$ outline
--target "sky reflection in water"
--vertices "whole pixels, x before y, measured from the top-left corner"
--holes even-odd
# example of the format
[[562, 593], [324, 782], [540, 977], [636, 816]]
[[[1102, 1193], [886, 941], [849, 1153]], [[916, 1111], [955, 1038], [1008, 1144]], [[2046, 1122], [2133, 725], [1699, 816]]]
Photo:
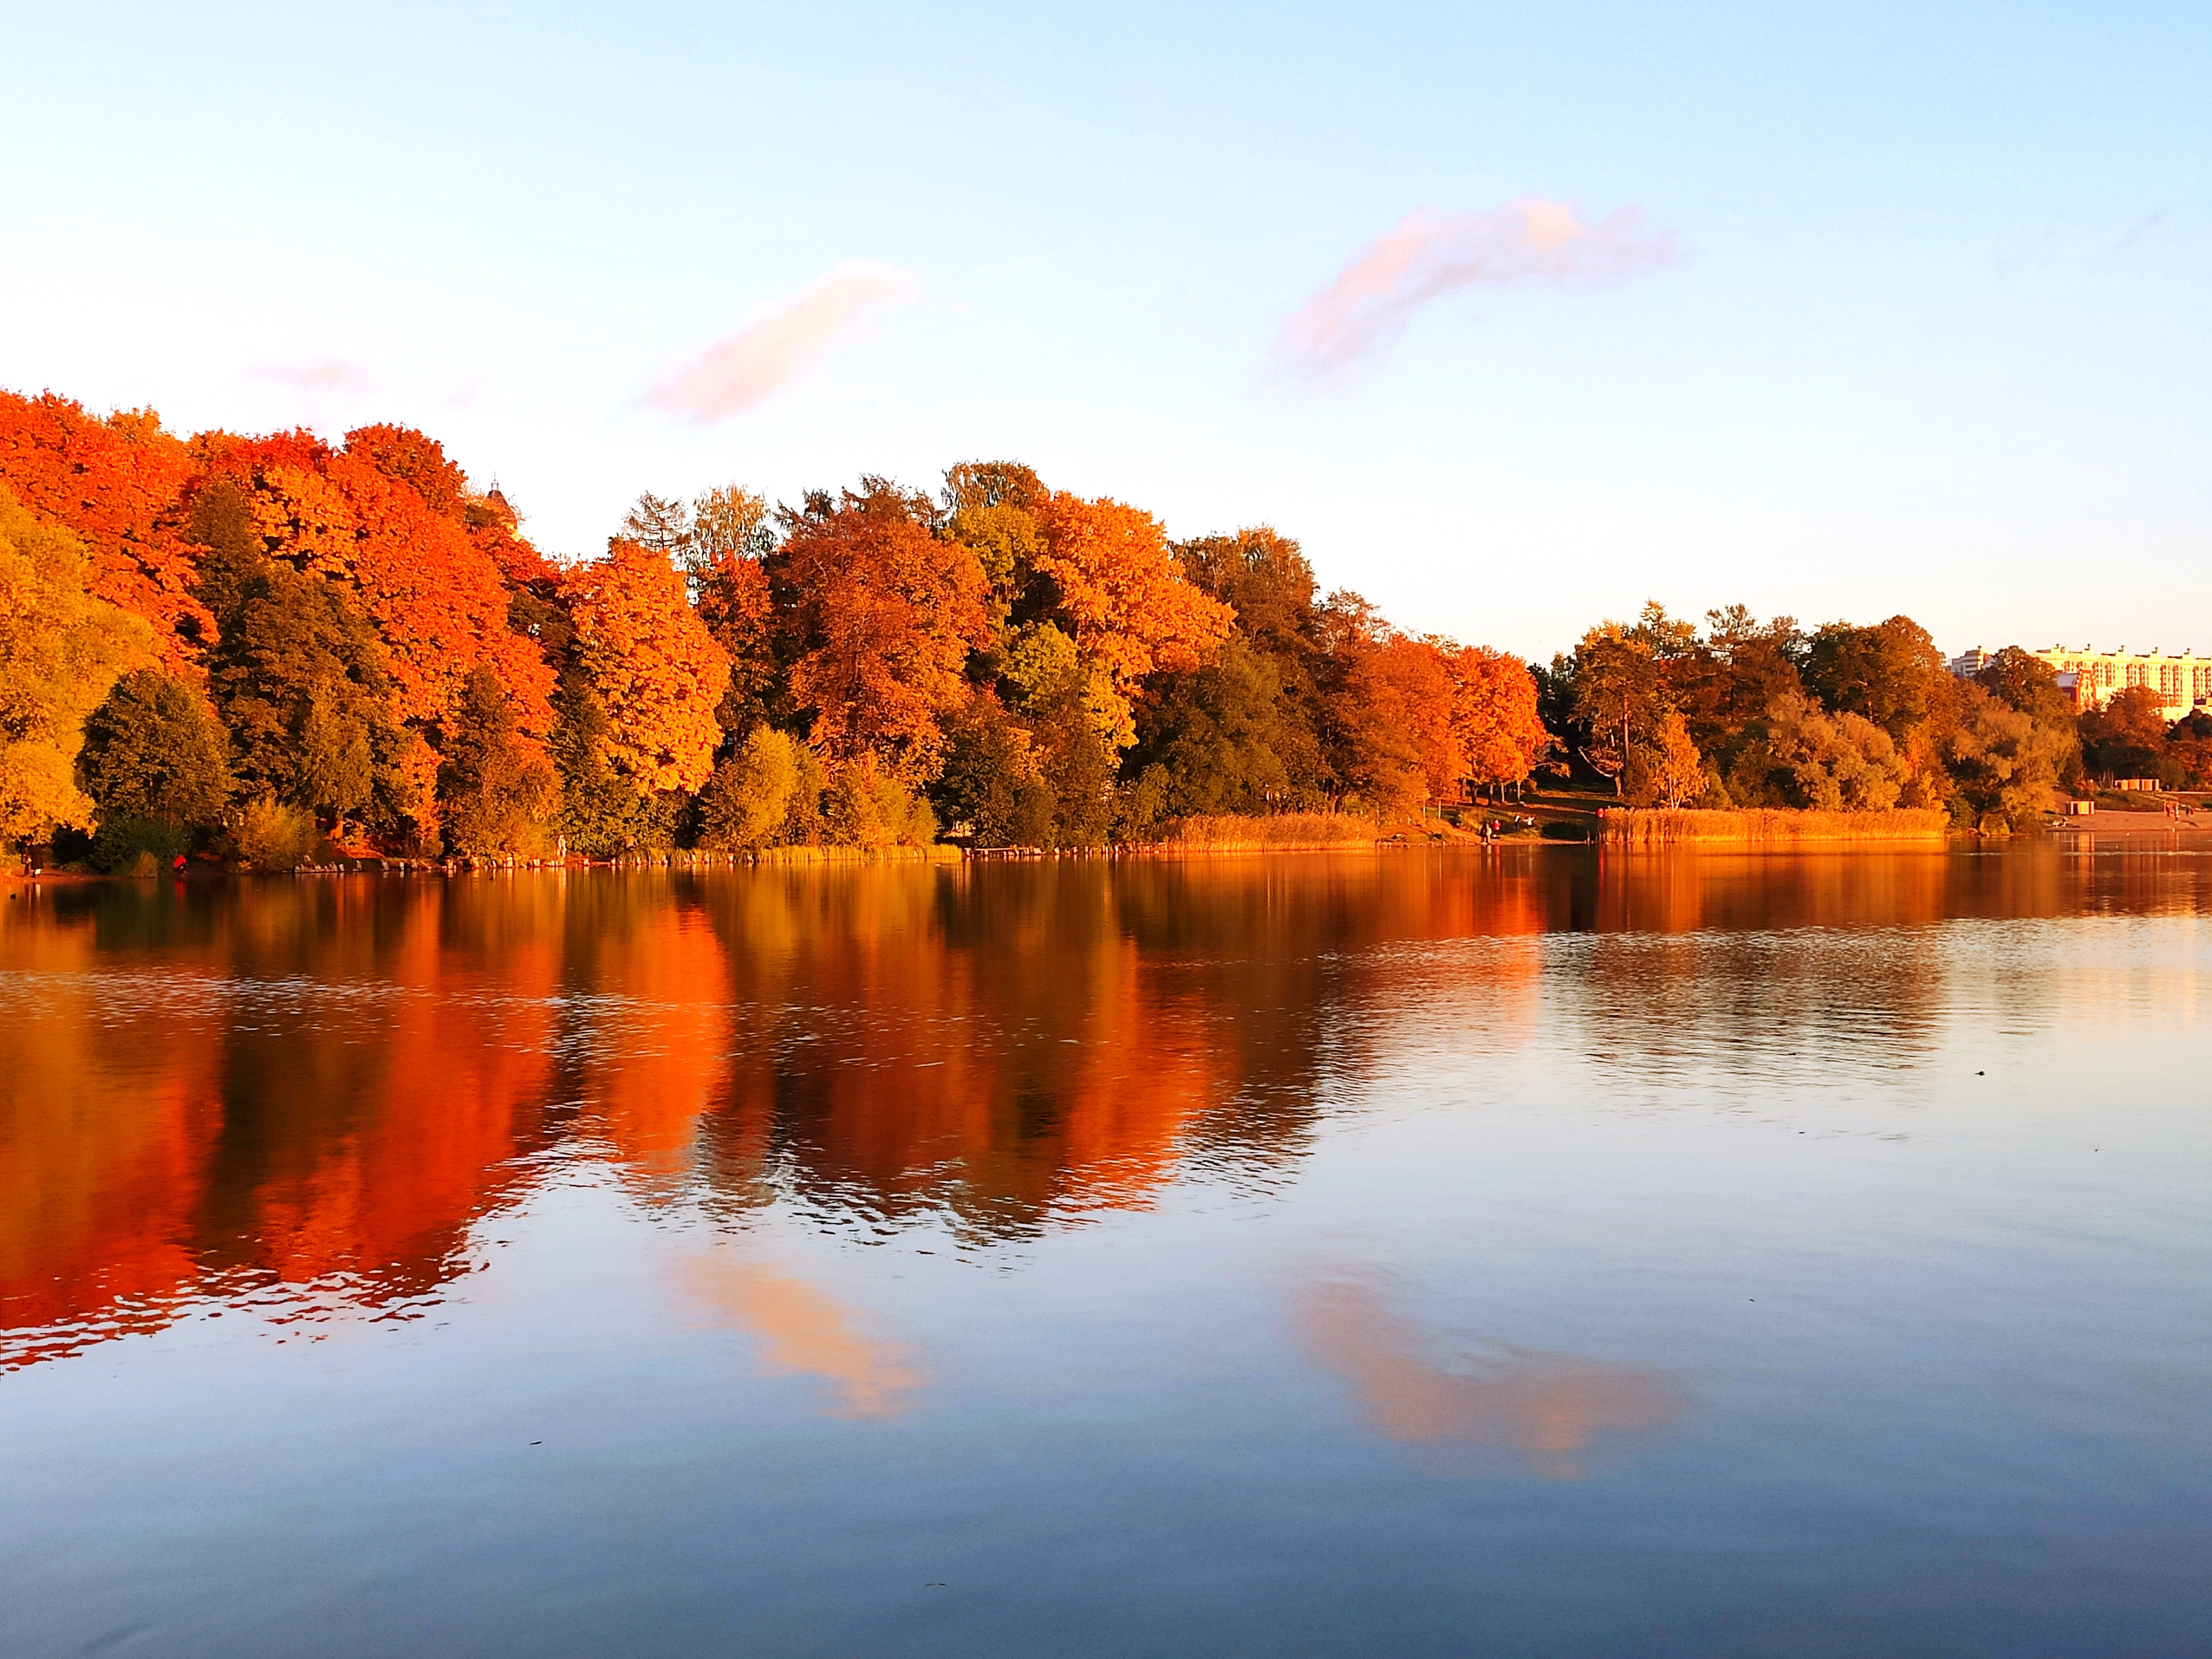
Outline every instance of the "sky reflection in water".
[[1580, 849], [1231, 861], [53, 889], [8, 902], [0, 936], [0, 1645], [11, 1652], [289, 1652], [308, 1620], [327, 1652], [2180, 1652], [2212, 1623], [2212, 1362], [2206, 1335], [2205, 861], [2172, 854], [2086, 859], [2037, 845], [2005, 851], [1603, 860]]

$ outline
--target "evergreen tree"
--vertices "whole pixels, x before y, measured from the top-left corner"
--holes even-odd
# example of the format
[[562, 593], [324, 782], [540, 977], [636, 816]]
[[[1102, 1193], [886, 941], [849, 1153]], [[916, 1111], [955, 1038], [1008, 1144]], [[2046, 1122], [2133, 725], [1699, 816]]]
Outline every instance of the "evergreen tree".
[[[1139, 777], [1155, 764], [1163, 769], [1166, 791], [1161, 809], [1172, 815], [1260, 813], [1294, 801], [1310, 805], [1319, 758], [1305, 712], [1286, 696], [1281, 680], [1282, 659], [1240, 631], [1226, 641], [1217, 661], [1193, 673], [1164, 677], [1164, 684], [1139, 714], [1139, 740], [1127, 769]], [[1284, 751], [1299, 763], [1297, 782]]]
[[233, 772], [240, 787], [316, 815], [333, 828], [350, 818], [395, 829], [422, 806], [402, 768], [408, 739], [397, 720], [381, 644], [373, 626], [352, 608], [341, 581], [301, 572], [262, 552], [248, 502], [235, 483], [219, 479], [195, 500], [191, 526], [205, 550], [199, 566], [199, 597], [216, 618], [219, 639], [209, 661], [210, 693], [231, 738]]
[[608, 757], [614, 728], [605, 707], [580, 672], [573, 671], [563, 676], [554, 698], [556, 721], [549, 747], [557, 775], [560, 793], [559, 826], [569, 850], [588, 856], [604, 857], [673, 845], [677, 819], [684, 799], [680, 793], [654, 793], [642, 789]]
[[1030, 731], [989, 690], [978, 688], [966, 705], [950, 714], [945, 722], [946, 747], [944, 768], [930, 793], [945, 817], [953, 823], [966, 823], [976, 845], [1042, 847], [1050, 841], [1058, 799], [1043, 776]]
[[436, 783], [447, 841], [453, 852], [474, 857], [536, 853], [542, 844], [544, 815], [556, 789], [551, 766], [521, 740], [515, 715], [497, 676], [486, 665], [471, 671], [447, 729]]
[[225, 734], [199, 696], [157, 667], [125, 675], [87, 721], [76, 770], [85, 790], [96, 805], [101, 826], [100, 860], [111, 866], [119, 861], [125, 848], [153, 847], [158, 825], [160, 845], [184, 848], [200, 832], [217, 824], [233, 787]]

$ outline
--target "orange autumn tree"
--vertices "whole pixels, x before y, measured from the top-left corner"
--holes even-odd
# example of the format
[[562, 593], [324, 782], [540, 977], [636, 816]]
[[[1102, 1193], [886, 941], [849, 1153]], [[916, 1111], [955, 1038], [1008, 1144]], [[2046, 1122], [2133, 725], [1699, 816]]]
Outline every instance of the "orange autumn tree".
[[643, 793], [697, 789], [709, 775], [720, 733], [714, 714], [726, 678], [730, 661], [687, 601], [683, 577], [665, 556], [632, 542], [615, 538], [603, 558], [574, 567], [562, 576], [562, 587], [575, 632], [578, 662], [586, 685], [605, 714], [605, 724], [595, 738], [598, 757]]
[[1370, 683], [1380, 714], [1411, 738], [1419, 762], [1419, 776], [1429, 799], [1456, 799], [1467, 772], [1467, 760], [1454, 720], [1454, 689], [1444, 649], [1437, 639], [1391, 633], [1382, 641], [1370, 665]]
[[541, 744], [550, 726], [553, 674], [534, 644], [508, 628], [509, 593], [501, 567], [469, 534], [463, 516], [465, 502], [452, 498], [441, 512], [407, 483], [392, 479], [349, 450], [331, 459], [328, 474], [344, 493], [356, 527], [350, 568], [368, 613], [376, 621], [391, 650], [404, 713], [427, 720], [441, 717], [454, 707], [471, 672], [487, 667], [498, 678], [523, 734]]
[[1525, 665], [1508, 653], [1481, 647], [1452, 647], [1447, 641], [1443, 660], [1452, 684], [1451, 721], [1466, 762], [1466, 777], [1478, 783], [1510, 784], [1523, 781], [1553, 744], [1538, 714], [1536, 683]]
[[1154, 672], [1194, 670], [1222, 645], [1236, 617], [1232, 608], [1190, 583], [1171, 550], [1160, 522], [1150, 514], [1110, 499], [1085, 500], [1066, 492], [1054, 492], [1037, 513], [1045, 533], [1045, 547], [1035, 556], [1035, 565], [1058, 589], [1053, 617], [1073, 640], [1078, 662], [1103, 684], [1102, 719], [1109, 724], [1109, 738], [1118, 751], [1134, 741], [1130, 702], [1140, 681]]
[[787, 514], [780, 569], [798, 596], [793, 624], [799, 649], [789, 676], [793, 702], [814, 714], [811, 744], [833, 763], [880, 762], [891, 776], [908, 784], [933, 776], [943, 746], [942, 714], [965, 697], [963, 672], [969, 653], [990, 642], [984, 574], [969, 548], [933, 532], [930, 503], [879, 478], [866, 478], [859, 493], [814, 496], [803, 511]]
[[303, 434], [229, 447], [220, 465], [251, 489], [255, 523], [268, 553], [307, 572], [344, 580], [386, 645], [400, 714], [412, 725], [437, 721], [453, 708], [471, 673], [480, 665], [491, 668], [507, 690], [522, 732], [541, 743], [550, 727], [552, 674], [532, 644], [508, 629], [508, 590], [498, 562], [468, 536], [464, 480], [434, 441], [402, 428], [379, 426], [349, 433], [347, 450], [331, 451]]
[[405, 741], [390, 759], [423, 830], [434, 821], [442, 745], [463, 713], [472, 678], [487, 672], [496, 683], [512, 726], [519, 764], [527, 768], [544, 760], [554, 674], [536, 642], [509, 628], [510, 586], [497, 558], [470, 532], [466, 478], [435, 441], [407, 428], [387, 425], [356, 428], [337, 451], [304, 430], [250, 441], [220, 433], [203, 434], [192, 446], [210, 477], [227, 478], [246, 491], [253, 528], [264, 556], [343, 585], [354, 609], [370, 621], [381, 644]]
[[1341, 796], [1389, 816], [1412, 812], [1430, 795], [1456, 793], [1464, 763], [1451, 724], [1451, 682], [1435, 642], [1398, 634], [1360, 595], [1341, 591], [1331, 594], [1316, 615], [1326, 671], [1322, 696], [1330, 768]]
[[191, 677], [214, 629], [213, 618], [194, 592], [192, 561], [183, 534], [183, 492], [195, 469], [186, 445], [164, 431], [152, 410], [119, 411], [99, 420], [74, 401], [47, 392], [33, 398], [0, 390], [0, 478], [39, 520], [76, 535], [91, 557], [87, 585], [92, 594], [143, 619], [152, 627], [161, 661], [171, 672]]
[[732, 731], [742, 732], [763, 720], [770, 695], [775, 659], [771, 635], [773, 602], [765, 562], [775, 545], [765, 499], [733, 484], [704, 492], [691, 505], [691, 531], [681, 554], [700, 617], [730, 657], [733, 666], [723, 716]]

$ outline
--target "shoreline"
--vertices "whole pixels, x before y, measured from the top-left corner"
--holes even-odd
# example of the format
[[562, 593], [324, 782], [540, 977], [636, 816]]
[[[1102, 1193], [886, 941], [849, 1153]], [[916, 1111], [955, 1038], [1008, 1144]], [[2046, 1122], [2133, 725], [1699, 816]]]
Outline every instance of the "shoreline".
[[181, 874], [166, 870], [149, 875], [50, 869], [33, 873], [0, 872], [0, 891], [136, 884], [204, 885], [236, 880], [309, 879], [349, 876], [460, 878], [560, 874], [587, 872], [702, 873], [752, 869], [848, 867], [906, 865], [941, 866], [1055, 861], [1185, 861], [1334, 854], [1368, 856], [1408, 853], [1487, 853], [1509, 848], [1589, 849], [1613, 857], [1873, 852], [1938, 852], [2048, 842], [2066, 854], [2168, 850], [2212, 854], [2212, 823], [2117, 823], [2108, 820], [2094, 826], [2074, 822], [2008, 836], [1955, 830], [1935, 835], [1650, 840], [1626, 838], [1580, 841], [1522, 835], [1485, 842], [1473, 837], [1318, 842], [1136, 843], [1085, 848], [966, 848], [940, 843], [927, 848], [783, 848], [757, 854], [677, 854], [634, 859], [453, 862], [363, 859], [271, 872], [203, 865]]

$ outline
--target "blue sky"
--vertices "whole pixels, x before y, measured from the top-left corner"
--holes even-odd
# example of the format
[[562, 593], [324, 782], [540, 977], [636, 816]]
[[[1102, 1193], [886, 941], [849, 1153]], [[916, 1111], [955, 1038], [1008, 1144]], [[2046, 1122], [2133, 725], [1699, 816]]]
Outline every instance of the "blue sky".
[[[1325, 584], [1360, 589], [1403, 625], [1548, 655], [1598, 616], [1740, 601], [1809, 621], [1913, 614], [1948, 648], [2053, 641], [2212, 651], [2212, 8], [2185, 6], [908, 7], [16, 8], [0, 114], [0, 384], [158, 410], [179, 430], [405, 420], [435, 434], [481, 483], [495, 475], [550, 551], [595, 551], [630, 497], [738, 481], [775, 497], [877, 471], [921, 486], [963, 458], [1024, 459], [1056, 485], [1147, 506], [1178, 536], [1267, 521], [1303, 541]], [[1528, 198], [1571, 206], [1587, 226], [1627, 209], [1673, 253], [1600, 283], [1458, 286], [1408, 310], [1404, 334], [1331, 382], [1284, 372], [1282, 331], [1376, 239], [1416, 211], [1474, 224]], [[701, 353], [854, 260], [891, 284], [805, 370], [725, 419], [695, 419], [653, 395]]]

